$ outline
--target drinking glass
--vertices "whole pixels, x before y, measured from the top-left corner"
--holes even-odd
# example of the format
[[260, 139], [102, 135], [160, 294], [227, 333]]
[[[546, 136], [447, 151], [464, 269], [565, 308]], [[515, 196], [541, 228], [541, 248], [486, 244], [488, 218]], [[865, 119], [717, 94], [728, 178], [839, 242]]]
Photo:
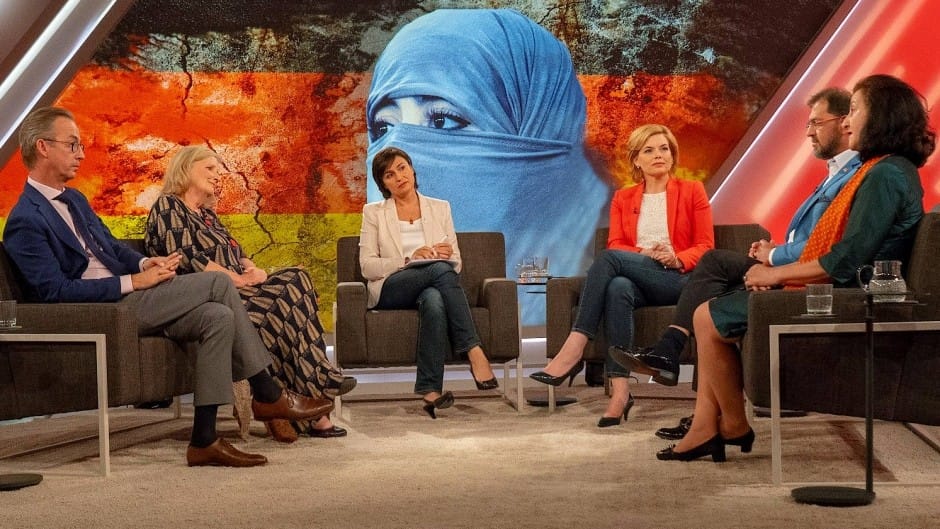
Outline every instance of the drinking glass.
[[833, 296], [832, 292], [833, 284], [810, 284], [806, 286], [806, 310], [807, 314], [822, 315], [828, 315], [832, 313]]
[[535, 275], [539, 277], [548, 277], [548, 272], [549, 260], [547, 256], [535, 256], [534, 261]]

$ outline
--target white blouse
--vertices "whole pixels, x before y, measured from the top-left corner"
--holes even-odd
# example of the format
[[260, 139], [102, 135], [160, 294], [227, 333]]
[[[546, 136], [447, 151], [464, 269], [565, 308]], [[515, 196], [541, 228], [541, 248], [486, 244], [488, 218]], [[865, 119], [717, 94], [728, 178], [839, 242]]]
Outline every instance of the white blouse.
[[637, 226], [637, 246], [641, 248], [649, 248], [658, 243], [666, 245], [671, 252], [672, 246], [668, 230], [667, 212], [666, 191], [659, 193], [643, 194]]
[[426, 246], [423, 228], [423, 221], [419, 218], [413, 222], [403, 221], [399, 221], [401, 236], [403, 254], [410, 258], [418, 248]]

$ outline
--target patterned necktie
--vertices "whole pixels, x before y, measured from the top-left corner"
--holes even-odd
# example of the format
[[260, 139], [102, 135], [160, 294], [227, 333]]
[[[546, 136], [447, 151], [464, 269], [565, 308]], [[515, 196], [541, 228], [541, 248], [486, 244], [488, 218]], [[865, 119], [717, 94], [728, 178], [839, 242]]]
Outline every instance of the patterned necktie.
[[[124, 267], [116, 257], [106, 250], [94, 236], [88, 226], [88, 217], [87, 217], [73, 194], [78, 192], [67, 188], [63, 193], [55, 197], [54, 199], [66, 203], [73, 220], [73, 224], [76, 230], [83, 240], [87, 249], [110, 271], [116, 275], [120, 275], [124, 273]], [[88, 211], [93, 215], [92, 211]]]

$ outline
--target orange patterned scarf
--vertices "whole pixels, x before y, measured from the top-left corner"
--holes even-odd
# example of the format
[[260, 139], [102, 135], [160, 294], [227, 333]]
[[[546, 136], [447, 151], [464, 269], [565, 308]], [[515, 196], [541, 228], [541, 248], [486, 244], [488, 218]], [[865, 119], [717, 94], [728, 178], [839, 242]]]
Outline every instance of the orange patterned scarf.
[[815, 260], [828, 252], [834, 244], [842, 239], [855, 193], [869, 170], [887, 156], [867, 160], [843, 187], [825, 211], [815, 226], [799, 258], [799, 262], [807, 262]]

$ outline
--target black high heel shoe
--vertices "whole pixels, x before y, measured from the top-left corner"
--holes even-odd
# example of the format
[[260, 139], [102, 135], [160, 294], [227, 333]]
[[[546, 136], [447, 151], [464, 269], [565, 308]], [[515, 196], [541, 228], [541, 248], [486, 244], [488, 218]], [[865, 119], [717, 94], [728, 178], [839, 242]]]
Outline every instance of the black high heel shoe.
[[478, 381], [473, 371], [472, 364], [469, 368], [471, 375], [478, 390], [488, 390], [497, 389], [499, 386], [496, 376], [493, 376], [491, 379], [483, 381]]
[[[597, 424], [598, 427], [602, 428], [619, 425], [621, 422], [620, 416], [614, 417], [610, 417], [602, 416], [599, 420]], [[635, 403], [634, 397], [630, 394], [627, 402], [623, 409], [623, 421], [626, 422], [630, 411]]]
[[584, 367], [584, 361], [578, 361], [567, 373], [556, 377], [542, 371], [535, 372], [529, 375], [532, 379], [538, 382], [555, 386], [560, 386], [565, 380], [567, 378], [569, 379], [568, 386], [571, 387], [575, 377]]
[[755, 434], [753, 429], [749, 428], [748, 432], [744, 435], [733, 438], [723, 440], [724, 444], [737, 446], [741, 447], [741, 453], [750, 453], [755, 439]]
[[675, 444], [657, 453], [657, 459], [664, 460], [691, 461], [701, 457], [711, 455], [713, 462], [726, 462], [725, 444], [718, 433], [712, 438], [700, 445], [684, 452], [675, 452]]
[[446, 391], [440, 396], [432, 401], [422, 398], [424, 404], [423, 409], [432, 419], [436, 419], [435, 409], [443, 409], [451, 407], [454, 403], [454, 394], [450, 391]]

